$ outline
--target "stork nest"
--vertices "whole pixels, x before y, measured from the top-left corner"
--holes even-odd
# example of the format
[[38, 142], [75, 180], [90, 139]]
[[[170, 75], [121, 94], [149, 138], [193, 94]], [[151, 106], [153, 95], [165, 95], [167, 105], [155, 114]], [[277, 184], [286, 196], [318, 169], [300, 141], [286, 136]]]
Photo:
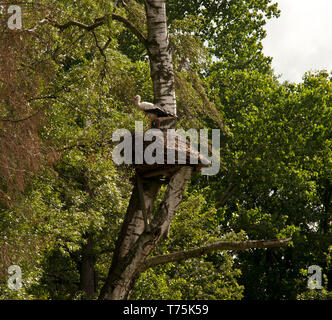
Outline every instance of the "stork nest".
[[[146, 163], [145, 157], [143, 157], [143, 164], [134, 164], [137, 173], [145, 177], [160, 176], [168, 177], [181, 166], [193, 166], [194, 171], [198, 171], [202, 168], [211, 166], [211, 162], [192, 146], [189, 138], [180, 135], [170, 130], [162, 130], [162, 136], [153, 139], [153, 141], [145, 141], [144, 139], [145, 132], [132, 132], [132, 151], [133, 161], [135, 158], [135, 139], [143, 139], [143, 155], [144, 155], [146, 148], [153, 144], [154, 144], [154, 149], [163, 150], [164, 160], [162, 164], [157, 163], [151, 164]], [[168, 163], [167, 154], [171, 152], [174, 156], [172, 163]], [[185, 159], [180, 157], [181, 153], [185, 153]], [[156, 157], [156, 150], [153, 151], [152, 156]], [[174, 141], [174, 143], [166, 143], [169, 141]], [[194, 163], [191, 159], [197, 159]]]

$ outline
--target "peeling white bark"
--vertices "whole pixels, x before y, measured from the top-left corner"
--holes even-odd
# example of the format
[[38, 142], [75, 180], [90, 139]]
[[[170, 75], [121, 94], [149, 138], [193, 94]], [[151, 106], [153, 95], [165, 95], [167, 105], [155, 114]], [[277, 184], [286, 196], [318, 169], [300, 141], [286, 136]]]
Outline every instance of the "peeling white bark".
[[[146, 259], [168, 228], [182, 200], [182, 196], [192, 172], [192, 167], [187, 166], [179, 169], [171, 178], [163, 201], [159, 211], [153, 219], [151, 223], [151, 232], [143, 231], [130, 246], [129, 248], [126, 247], [120, 250], [121, 259], [117, 256], [113, 258], [112, 266], [109, 273], [107, 280], [104, 287], [101, 292], [100, 299], [121, 300], [128, 299], [134, 282], [139, 274], [144, 268]], [[125, 241], [134, 238], [126, 234]], [[127, 253], [123, 256], [123, 250]]]
[[148, 35], [147, 44], [150, 61], [151, 76], [153, 84], [154, 100], [154, 104], [155, 104], [166, 112], [171, 114], [176, 115], [176, 105], [174, 81], [174, 77], [173, 64], [168, 31], [166, 11], [166, 0], [146, 0], [145, 3], [147, 18], [147, 23]]
[[[121, 243], [119, 246], [119, 260], [126, 256], [130, 249], [137, 240], [139, 236], [143, 233], [144, 229], [144, 221], [138, 191], [137, 189], [133, 191], [134, 203], [129, 205], [129, 214], [127, 212], [127, 217], [131, 217], [125, 223], [126, 227], [124, 233]], [[155, 198], [160, 188], [160, 183], [149, 184], [149, 185], [143, 184], [145, 204], [146, 210], [148, 214], [152, 212], [152, 209]], [[131, 215], [130, 212], [132, 209], [133, 213]], [[148, 215], [148, 221], [151, 219]]]
[[193, 168], [189, 166], [184, 166], [177, 172], [173, 175], [168, 186], [165, 196], [165, 198], [161, 206], [160, 214], [157, 215], [152, 222], [152, 228], [159, 228], [162, 235], [168, 236], [170, 225], [182, 200], [182, 196], [186, 186], [187, 182], [191, 177]]
[[[164, 200], [158, 213], [152, 219], [150, 229], [145, 229], [143, 216], [139, 199], [138, 187], [134, 188], [123, 226], [119, 236], [106, 282], [100, 293], [100, 299], [128, 299], [133, 285], [142, 268], [147, 257], [164, 234], [168, 232], [171, 222], [181, 202], [183, 193], [192, 173], [192, 167], [184, 166], [176, 171], [170, 179]], [[166, 13], [166, 0], [145, 0], [147, 19], [148, 38], [146, 44], [150, 60], [151, 77], [153, 82], [154, 104], [168, 113], [176, 115], [176, 99], [175, 94], [173, 65], [168, 32]], [[143, 183], [145, 205], [147, 213], [150, 213], [162, 182], [149, 179], [148, 183]], [[172, 128], [175, 124], [175, 120], [161, 122], [161, 128]]]

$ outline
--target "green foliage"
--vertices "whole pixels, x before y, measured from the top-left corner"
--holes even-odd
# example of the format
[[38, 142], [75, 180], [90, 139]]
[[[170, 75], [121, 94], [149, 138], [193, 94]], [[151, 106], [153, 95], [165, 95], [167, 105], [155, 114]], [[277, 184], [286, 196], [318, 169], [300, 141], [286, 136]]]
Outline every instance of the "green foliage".
[[[158, 266], [141, 274], [134, 287], [132, 299], [331, 299], [331, 206], [332, 156], [331, 152], [332, 104], [332, 84], [330, 75], [324, 72], [305, 74], [301, 84], [280, 84], [272, 73], [269, 58], [262, 55], [262, 43], [265, 20], [279, 15], [276, 5], [269, 0], [237, 1], [178, 1], [168, 0], [169, 31], [173, 49], [179, 121], [178, 127], [212, 128], [225, 126], [221, 143], [221, 169], [218, 175], [207, 178], [198, 174], [192, 177], [180, 208], [172, 223], [169, 238], [161, 241], [153, 252], [154, 256], [202, 246], [218, 240], [279, 239], [292, 236], [291, 245], [285, 248], [252, 249], [241, 252], [218, 252], [194, 259]], [[153, 101], [149, 65], [144, 47], [121, 23], [110, 19], [91, 33], [73, 26], [60, 32], [55, 27], [40, 25], [40, 30], [49, 41], [48, 50], [39, 53], [37, 57], [51, 62], [52, 76], [38, 83], [38, 94], [48, 99], [37, 99], [30, 102], [32, 110], [44, 110], [43, 119], [37, 133], [45, 159], [37, 174], [30, 173], [30, 182], [11, 207], [0, 202], [0, 295], [2, 299], [84, 299], [81, 283], [81, 266], [85, 256], [92, 258], [96, 280], [96, 294], [100, 290], [108, 271], [119, 230], [125, 214], [131, 192], [133, 172], [130, 168], [115, 165], [111, 160], [112, 134], [118, 128], [134, 129], [134, 120], [145, 120], [133, 105], [133, 97], [138, 93], [147, 101]], [[51, 17], [63, 24], [70, 19], [89, 24], [113, 10], [113, 1], [58, 1], [44, 0], [45, 4], [53, 8]], [[143, 4], [139, 1], [117, 9], [118, 13], [127, 18], [145, 35]], [[307, 287], [307, 267], [315, 264], [321, 266], [324, 274], [324, 290], [310, 291]], [[19, 265], [23, 272], [23, 287], [19, 292], [7, 289], [7, 267], [13, 264]], [[164, 193], [163, 187], [157, 199], [155, 213]], [[90, 238], [93, 244], [92, 250], [87, 253]]]
[[[270, 59], [265, 57], [262, 52], [262, 45], [261, 41], [265, 37], [266, 33], [263, 27], [268, 19], [279, 16], [279, 12], [277, 8], [277, 4], [270, 0], [234, 1], [212, 1], [208, 0], [200, 1], [196, 0], [184, 1], [178, 1], [170, 0], [168, 3], [168, 14], [171, 25], [174, 20], [182, 20], [191, 17], [192, 21], [200, 21], [200, 26], [199, 30], [193, 29], [196, 35], [204, 41], [208, 42], [209, 48], [214, 55], [221, 60], [224, 68], [235, 70], [259, 70], [267, 73], [270, 69]], [[195, 16], [194, 20], [191, 16]]]
[[[238, 285], [237, 279], [240, 275], [240, 270], [233, 267], [233, 259], [229, 253], [223, 252], [196, 259], [192, 259], [177, 263], [172, 263], [165, 266], [156, 267], [152, 270], [148, 270], [141, 275], [135, 286], [133, 297], [137, 299], [206, 299], [237, 300], [242, 298], [243, 287]], [[173, 221], [169, 239], [159, 244], [156, 254], [165, 254], [203, 245], [207, 243], [215, 241], [225, 237], [218, 230], [216, 213], [214, 209], [208, 206], [204, 198], [196, 190], [191, 194], [186, 194], [175, 219]], [[230, 234], [226, 238], [230, 240]]]

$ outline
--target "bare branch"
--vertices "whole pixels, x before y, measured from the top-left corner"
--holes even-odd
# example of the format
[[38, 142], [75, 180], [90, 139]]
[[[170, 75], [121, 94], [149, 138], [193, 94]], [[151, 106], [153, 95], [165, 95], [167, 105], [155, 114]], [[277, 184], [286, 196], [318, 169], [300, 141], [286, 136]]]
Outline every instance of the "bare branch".
[[260, 240], [238, 241], [220, 241], [212, 243], [202, 247], [191, 249], [173, 253], [167, 255], [163, 255], [152, 257], [146, 260], [146, 261], [142, 268], [144, 270], [162, 264], [199, 257], [211, 252], [215, 251], [230, 250], [236, 250], [236, 251], [249, 249], [250, 248], [269, 248], [287, 246], [291, 240], [291, 237], [286, 239], [276, 240]]
[[104, 52], [104, 49], [101, 47], [100, 46], [98, 40], [98, 39], [95, 32], [94, 31], [93, 29], [92, 33], [94, 37], [95, 41], [97, 47], [100, 52], [100, 54], [104, 57], [105, 63], [107, 60], [107, 58]]
[[106, 23], [107, 19], [110, 17], [114, 20], [121, 22], [146, 46], [147, 46], [147, 41], [145, 37], [141, 31], [133, 24], [130, 21], [123, 17], [117, 14], [113, 13], [110, 15], [108, 14], [102, 17], [96, 19], [93, 24], [89, 25], [83, 24], [83, 23], [72, 20], [69, 21], [63, 24], [59, 24], [57, 21], [51, 20], [49, 17], [48, 19], [51, 23], [61, 31], [62, 31], [72, 26], [76, 26], [87, 31], [92, 31], [98, 27]]
[[72, 26], [76, 26], [82, 29], [84, 29], [88, 31], [91, 31], [100, 26], [104, 24], [109, 15], [105, 15], [105, 16], [96, 19], [94, 23], [90, 25], [88, 25], [72, 20], [69, 21], [64, 24], [60, 24], [56, 21], [49, 18], [48, 19], [51, 23], [61, 31], [62, 31]]
[[46, 96], [40, 96], [28, 99], [27, 101], [29, 102], [39, 100], [53, 99], [57, 99], [57, 96], [53, 95], [50, 95]]
[[22, 122], [30, 119], [37, 115], [40, 111], [39, 109], [39, 111], [24, 118], [18, 119], [14, 119], [0, 118], [0, 121], [3, 122], [14, 122], [12, 123]]
[[147, 40], [141, 31], [140, 31], [129, 21], [123, 17], [119, 15], [115, 14], [111, 14], [113, 19], [123, 23], [140, 41], [146, 48], [147, 46]]

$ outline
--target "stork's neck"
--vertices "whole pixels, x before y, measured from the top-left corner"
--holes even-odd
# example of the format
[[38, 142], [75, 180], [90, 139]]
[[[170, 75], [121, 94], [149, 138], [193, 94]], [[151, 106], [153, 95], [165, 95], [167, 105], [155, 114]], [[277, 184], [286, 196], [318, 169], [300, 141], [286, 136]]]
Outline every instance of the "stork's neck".
[[137, 106], [140, 106], [141, 101], [141, 97], [139, 95], [137, 96], [136, 97], [136, 102]]

